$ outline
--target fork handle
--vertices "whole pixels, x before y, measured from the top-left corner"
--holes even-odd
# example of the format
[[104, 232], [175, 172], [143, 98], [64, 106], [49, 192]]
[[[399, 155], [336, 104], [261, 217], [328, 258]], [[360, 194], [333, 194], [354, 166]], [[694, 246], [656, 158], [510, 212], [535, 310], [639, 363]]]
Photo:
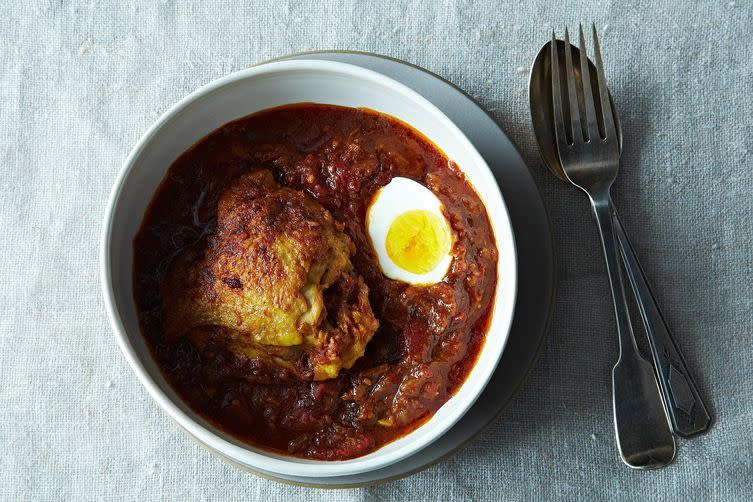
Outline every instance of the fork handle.
[[641, 354], [637, 347], [630, 319], [620, 267], [608, 186], [606, 189], [588, 193], [600, 235], [613, 299], [618, 336], [620, 344], [619, 358], [612, 371], [613, 407], [617, 443], [623, 462], [634, 468], [659, 468], [671, 463], [675, 456], [676, 446], [667, 418], [652, 366]]
[[637, 347], [629, 314], [621, 270], [620, 270], [618, 250], [616, 246], [616, 240], [609, 202], [609, 198], [595, 197], [589, 194], [601, 241], [612, 295], [620, 347], [620, 357], [627, 355], [640, 354]]
[[711, 417], [702, 399], [681, 352], [661, 312], [641, 266], [623, 227], [613, 202], [610, 197], [610, 205], [613, 217], [614, 228], [622, 260], [638, 306], [648, 340], [656, 374], [673, 430], [678, 436], [689, 437], [705, 432], [711, 424]]

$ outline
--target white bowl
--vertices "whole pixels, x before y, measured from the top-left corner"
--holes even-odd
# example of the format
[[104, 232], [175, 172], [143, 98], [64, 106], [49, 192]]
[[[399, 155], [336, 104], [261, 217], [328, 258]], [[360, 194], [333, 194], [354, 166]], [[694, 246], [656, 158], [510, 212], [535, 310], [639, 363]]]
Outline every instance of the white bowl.
[[[152, 397], [167, 414], [197, 439], [242, 466], [274, 474], [315, 478], [356, 474], [385, 467], [419, 451], [441, 436], [461, 418], [477, 399], [494, 371], [505, 346], [511, 324], [516, 294], [517, 269], [512, 229], [504, 202], [494, 178], [486, 163], [462, 132], [442, 113], [425, 99], [405, 86], [378, 73], [355, 66], [327, 61], [303, 60], [270, 63], [237, 72], [208, 84], [184, 98], [165, 113], [151, 126], [128, 156], [111, 193], [102, 229], [100, 265], [101, 281], [108, 315], [120, 346], [131, 367]], [[477, 362], [466, 381], [449, 401], [439, 409], [429, 421], [411, 433], [365, 456], [343, 461], [317, 461], [285, 456], [250, 446], [217, 429], [194, 412], [183, 402], [162, 376], [140, 332], [133, 296], [132, 281], [133, 239], [140, 226], [145, 209], [172, 162], [187, 149], [210, 132], [233, 120], [268, 108], [296, 102], [312, 102], [373, 109], [396, 117], [422, 132], [459, 165], [484, 202], [492, 225], [499, 253], [497, 287], [489, 332]]]

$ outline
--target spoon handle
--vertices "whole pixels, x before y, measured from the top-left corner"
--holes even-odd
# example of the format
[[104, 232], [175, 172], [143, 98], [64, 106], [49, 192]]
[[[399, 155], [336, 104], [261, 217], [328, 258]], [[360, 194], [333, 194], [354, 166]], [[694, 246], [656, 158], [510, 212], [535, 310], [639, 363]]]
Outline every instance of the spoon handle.
[[661, 312], [620, 220], [613, 202], [610, 197], [610, 204], [613, 215], [614, 227], [621, 256], [643, 321], [666, 410], [669, 416], [673, 431], [679, 436], [690, 437], [706, 431], [711, 424], [711, 417], [702, 399], [685, 361]]

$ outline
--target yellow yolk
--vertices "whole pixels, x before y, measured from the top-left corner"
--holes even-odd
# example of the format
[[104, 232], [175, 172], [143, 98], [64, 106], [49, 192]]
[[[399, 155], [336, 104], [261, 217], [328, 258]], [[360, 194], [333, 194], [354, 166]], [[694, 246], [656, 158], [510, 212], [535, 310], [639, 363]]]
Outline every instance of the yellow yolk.
[[419, 208], [402, 213], [394, 219], [388, 231], [385, 243], [388, 256], [398, 267], [415, 274], [423, 274], [431, 271], [438, 265], [451, 249], [451, 235], [444, 219], [433, 213]]

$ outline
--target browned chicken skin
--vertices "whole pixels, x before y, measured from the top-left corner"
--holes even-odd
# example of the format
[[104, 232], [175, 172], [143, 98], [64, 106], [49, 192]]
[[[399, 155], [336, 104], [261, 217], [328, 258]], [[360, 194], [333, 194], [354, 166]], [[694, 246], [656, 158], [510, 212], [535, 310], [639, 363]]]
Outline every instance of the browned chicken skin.
[[368, 299], [368, 289], [362, 278], [354, 272], [350, 259], [355, 251], [353, 243], [328, 211], [317, 202], [302, 192], [278, 185], [270, 171], [263, 169], [239, 177], [222, 195], [218, 203], [216, 231], [202, 244], [182, 255], [171, 268], [162, 287], [163, 309], [165, 313], [165, 336], [170, 341], [188, 335], [197, 347], [220, 344], [235, 354], [288, 370], [298, 379], [321, 380], [336, 377], [342, 368], [349, 369], [362, 354], [378, 326]]

